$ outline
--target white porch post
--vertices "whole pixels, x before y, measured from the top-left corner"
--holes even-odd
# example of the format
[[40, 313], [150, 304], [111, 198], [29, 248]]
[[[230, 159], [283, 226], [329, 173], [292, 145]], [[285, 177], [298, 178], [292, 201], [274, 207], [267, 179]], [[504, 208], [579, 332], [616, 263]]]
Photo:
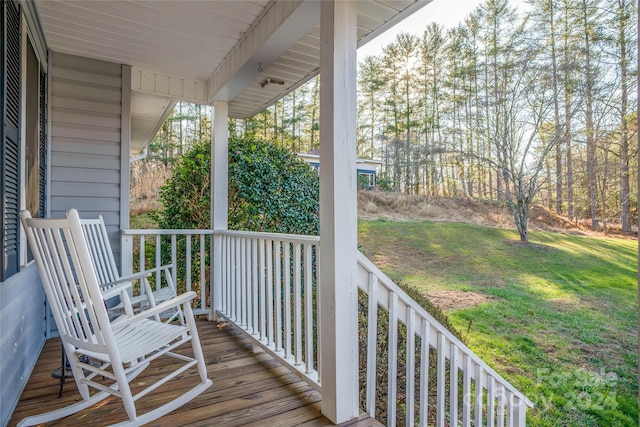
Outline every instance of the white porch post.
[[320, 365], [322, 396], [322, 413], [335, 423], [341, 423], [358, 417], [358, 351], [356, 270], [357, 256], [356, 165], [356, 41], [357, 1], [322, 1], [321, 5], [320, 92], [320, 254], [321, 266], [319, 291], [320, 305], [319, 311], [320, 327]]
[[[228, 103], [223, 101], [214, 101], [212, 140], [211, 155], [211, 204], [210, 217], [212, 230], [228, 230], [228, 144], [229, 140], [228, 129]], [[222, 260], [222, 237], [215, 234], [213, 238], [212, 293], [212, 316], [215, 320], [217, 311], [222, 308], [221, 294], [222, 278], [221, 272]]]

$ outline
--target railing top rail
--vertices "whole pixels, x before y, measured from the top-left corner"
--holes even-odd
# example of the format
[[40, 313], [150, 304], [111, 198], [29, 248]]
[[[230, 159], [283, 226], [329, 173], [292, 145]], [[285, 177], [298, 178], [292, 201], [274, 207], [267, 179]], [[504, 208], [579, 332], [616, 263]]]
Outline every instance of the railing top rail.
[[211, 234], [232, 236], [250, 238], [255, 238], [277, 240], [283, 240], [302, 243], [318, 244], [320, 240], [319, 236], [300, 235], [277, 233], [257, 232], [234, 230], [222, 230], [200, 229], [123, 229], [120, 234], [125, 235], [178, 235], [182, 234], [199, 235], [211, 235]]
[[213, 230], [207, 229], [124, 229], [120, 231], [122, 235], [187, 235], [185, 234], [194, 235], [210, 235], [214, 233]]
[[239, 237], [278, 240], [284, 240], [296, 243], [304, 243], [319, 244], [320, 240], [319, 236], [301, 235], [287, 234], [275, 233], [257, 232], [233, 230], [215, 230], [213, 234], [219, 235], [234, 236]]
[[358, 251], [358, 264], [368, 272], [378, 277], [378, 284], [394, 292], [403, 303], [413, 308], [418, 315], [425, 319], [440, 332], [446, 336], [451, 342], [455, 343], [456, 347], [471, 358], [474, 362], [482, 367], [484, 371], [500, 382], [512, 393], [516, 396], [528, 406], [533, 407], [534, 405], [528, 398], [488, 365], [461, 341], [448, 330], [444, 327], [440, 327], [440, 323], [427, 312], [423, 307], [418, 304], [377, 267], [364, 255]]

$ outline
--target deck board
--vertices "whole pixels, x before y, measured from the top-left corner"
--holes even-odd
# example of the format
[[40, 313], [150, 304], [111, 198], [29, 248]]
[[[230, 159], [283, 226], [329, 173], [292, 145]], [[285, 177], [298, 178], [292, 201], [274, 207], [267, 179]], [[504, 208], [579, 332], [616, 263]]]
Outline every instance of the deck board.
[[[198, 427], [221, 426], [327, 426], [334, 425], [320, 413], [320, 394], [266, 353], [253, 353], [251, 343], [232, 326], [216, 327], [220, 325], [200, 319], [198, 323], [198, 329], [212, 386], [196, 398], [182, 407], [147, 425], [152, 426], [187, 426]], [[25, 417], [66, 406], [80, 400], [75, 384], [71, 379], [65, 384], [62, 397], [58, 399], [59, 381], [51, 377], [51, 372], [61, 365], [60, 343], [58, 338], [47, 341], [32, 374], [8, 425], [15, 426], [19, 420]], [[126, 414], [120, 400], [112, 396], [95, 406], [47, 425], [52, 426], [102, 426], [126, 420]], [[139, 412], [144, 413], [172, 399], [177, 394], [194, 386], [198, 381], [196, 370], [192, 369], [137, 402]], [[132, 382], [133, 392], [138, 383], [151, 382], [154, 376], [166, 371], [170, 358], [160, 358]], [[354, 427], [381, 426], [378, 422], [363, 414], [359, 419], [343, 424]]]

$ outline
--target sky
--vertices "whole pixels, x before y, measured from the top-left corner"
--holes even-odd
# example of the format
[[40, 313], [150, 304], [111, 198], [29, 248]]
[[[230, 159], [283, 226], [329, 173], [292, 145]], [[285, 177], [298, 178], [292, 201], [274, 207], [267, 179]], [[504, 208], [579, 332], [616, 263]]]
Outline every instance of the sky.
[[[451, 28], [455, 26], [466, 18], [470, 12], [483, 2], [482, 0], [434, 0], [412, 15], [362, 47], [358, 51], [358, 61], [362, 60], [368, 55], [378, 55], [382, 52], [382, 48], [394, 41], [397, 35], [401, 32], [406, 32], [421, 36], [426, 26], [432, 22], [437, 22], [447, 28]], [[511, 5], [521, 9], [524, 5], [524, 0], [510, 0]]]

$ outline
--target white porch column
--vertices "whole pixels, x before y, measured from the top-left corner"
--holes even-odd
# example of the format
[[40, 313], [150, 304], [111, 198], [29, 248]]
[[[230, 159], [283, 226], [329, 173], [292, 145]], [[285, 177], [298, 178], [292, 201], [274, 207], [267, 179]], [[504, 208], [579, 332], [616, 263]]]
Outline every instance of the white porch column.
[[[211, 161], [211, 208], [210, 213], [211, 229], [215, 231], [228, 229], [228, 144], [229, 140], [228, 129], [228, 103], [223, 101], [214, 101], [213, 107]], [[221, 273], [222, 259], [222, 237], [214, 234], [213, 243], [212, 286], [212, 316], [215, 320], [217, 310], [221, 309], [221, 295], [222, 277]]]
[[320, 301], [319, 317], [320, 321], [320, 366], [322, 393], [322, 413], [335, 423], [341, 423], [358, 417], [358, 342], [357, 319], [357, 288], [355, 280], [357, 264], [356, 157], [356, 49], [357, 1], [322, 1], [321, 5], [320, 92], [320, 255], [321, 265], [319, 293]]

